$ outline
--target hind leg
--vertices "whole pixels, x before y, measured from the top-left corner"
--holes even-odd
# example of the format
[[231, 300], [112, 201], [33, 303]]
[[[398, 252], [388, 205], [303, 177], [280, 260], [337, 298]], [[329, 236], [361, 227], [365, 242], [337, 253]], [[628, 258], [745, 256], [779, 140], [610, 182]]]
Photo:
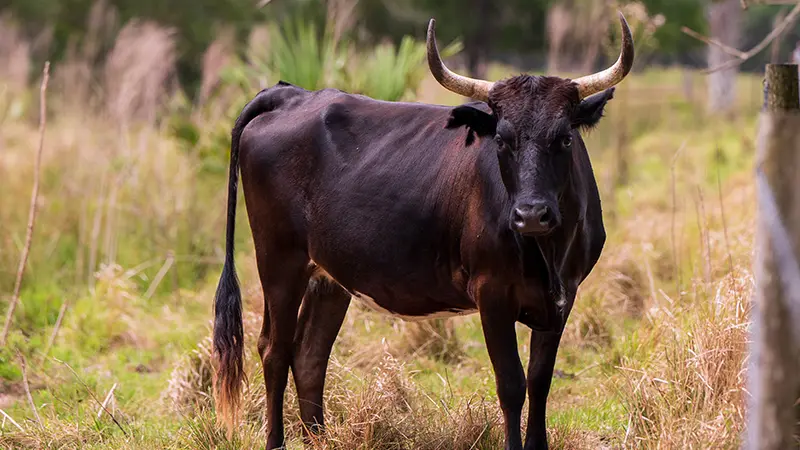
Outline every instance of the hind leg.
[[310, 281], [300, 314], [294, 340], [294, 355], [292, 371], [297, 391], [301, 416], [304, 426], [304, 435], [308, 441], [309, 433], [316, 433], [322, 430], [324, 425], [323, 412], [323, 391], [329, 357], [334, 343], [345, 317], [350, 301], [350, 296], [341, 286], [323, 277]]
[[307, 269], [308, 257], [304, 252], [281, 252], [280, 258], [276, 259], [259, 253], [258, 266], [264, 292], [265, 306], [264, 320], [258, 346], [263, 366], [267, 399], [267, 414], [268, 426], [266, 450], [281, 448], [285, 445], [283, 418], [284, 393], [288, 382], [288, 373], [293, 355], [293, 341], [297, 320], [298, 311], [309, 277]]

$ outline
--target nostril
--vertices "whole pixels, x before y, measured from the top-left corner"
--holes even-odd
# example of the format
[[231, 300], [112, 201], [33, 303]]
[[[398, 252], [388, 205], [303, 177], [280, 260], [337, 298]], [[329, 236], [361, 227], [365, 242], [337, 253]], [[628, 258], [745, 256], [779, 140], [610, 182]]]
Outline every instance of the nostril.
[[551, 221], [553, 216], [551, 211], [549, 207], [545, 206], [541, 206], [537, 211], [537, 214], [540, 225], [548, 225]]
[[515, 226], [520, 227], [524, 226], [525, 222], [525, 217], [524, 219], [525, 212], [523, 211], [519, 208], [515, 208], [513, 212], [512, 220], [513, 220]]
[[551, 223], [552, 219], [552, 215], [549, 211], [545, 211], [540, 217], [539, 221], [541, 225], [548, 225]]

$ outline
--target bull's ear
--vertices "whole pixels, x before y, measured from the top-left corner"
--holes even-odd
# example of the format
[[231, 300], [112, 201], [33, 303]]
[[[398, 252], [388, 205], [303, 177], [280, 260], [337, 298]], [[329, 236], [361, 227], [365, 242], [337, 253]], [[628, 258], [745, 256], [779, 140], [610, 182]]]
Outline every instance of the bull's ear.
[[588, 97], [579, 104], [573, 123], [574, 127], [586, 130], [593, 128], [599, 121], [603, 117], [604, 109], [608, 101], [612, 99], [615, 88], [613, 87], [602, 92]]
[[474, 133], [481, 137], [488, 136], [494, 136], [496, 132], [497, 120], [495, 116], [470, 106], [465, 105], [456, 107], [451, 111], [451, 115], [447, 124], [447, 128], [458, 128], [465, 125], [469, 130], [466, 144], [471, 145], [474, 141]]

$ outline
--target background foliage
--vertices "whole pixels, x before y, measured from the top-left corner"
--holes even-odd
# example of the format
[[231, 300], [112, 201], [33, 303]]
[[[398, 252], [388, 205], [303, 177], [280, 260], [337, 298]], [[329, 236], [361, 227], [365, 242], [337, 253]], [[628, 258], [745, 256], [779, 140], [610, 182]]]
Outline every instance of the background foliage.
[[[441, 39], [448, 42], [459, 40], [465, 44], [466, 58], [475, 50], [488, 58], [515, 64], [525, 70], [543, 70], [546, 65], [547, 30], [547, 12], [556, 0], [511, 0], [500, 2], [485, 0], [359, 0], [357, 18], [342, 38], [360, 47], [373, 45], [386, 38], [398, 45], [406, 34], [423, 40], [428, 18], [438, 18], [437, 29]], [[106, 48], [111, 45], [116, 28], [134, 18], [149, 19], [174, 30], [177, 39], [178, 71], [182, 84], [194, 95], [199, 88], [203, 52], [223, 29], [234, 33], [238, 51], [243, 51], [247, 36], [257, 25], [265, 23], [283, 23], [288, 16], [312, 26], [316, 33], [324, 33], [326, 0], [274, 0], [260, 7], [256, 0], [200, 0], [192, 2], [168, 2], [153, 0], [107, 0], [107, 5], [113, 9], [113, 29], [105, 33], [99, 45]], [[39, 67], [46, 57], [56, 62], [67, 56], [72, 46], [81, 44], [97, 25], [97, 19], [90, 16], [94, 0], [0, 0], [0, 10], [22, 25], [27, 38], [34, 42], [34, 66]], [[707, 0], [643, 0], [650, 15], [663, 14], [666, 23], [656, 31], [653, 60], [660, 63], [678, 62], [698, 66], [704, 64], [704, 50], [701, 44], [680, 32], [680, 27], [685, 25], [701, 32], [705, 30], [704, 10]], [[771, 20], [780, 6], [751, 6], [744, 26], [751, 41], [766, 34], [772, 26]], [[594, 0], [565, 0], [560, 2], [579, 8], [590, 8]], [[786, 38], [792, 45], [800, 34], [800, 28], [796, 27]], [[746, 66], [753, 69], [764, 61], [764, 55]]]

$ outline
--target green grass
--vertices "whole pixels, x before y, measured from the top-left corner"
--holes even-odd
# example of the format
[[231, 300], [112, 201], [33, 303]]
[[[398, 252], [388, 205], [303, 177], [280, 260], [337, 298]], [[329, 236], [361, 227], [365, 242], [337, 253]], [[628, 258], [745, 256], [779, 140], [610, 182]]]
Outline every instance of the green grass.
[[[245, 297], [248, 364], [253, 391], [248, 403], [253, 411], [232, 443], [216, 425], [208, 395], [207, 344], [224, 227], [225, 170], [209, 170], [208, 154], [224, 163], [225, 145], [201, 143], [211, 149], [200, 152], [166, 127], [142, 127], [122, 136], [101, 117], [90, 116], [82, 123], [53, 114], [46, 141], [42, 203], [26, 279], [9, 346], [0, 351], [0, 408], [20, 424], [22, 433], [7, 420], [0, 431], [0, 448], [247, 448], [264, 444], [258, 397], [261, 377], [254, 353], [261, 304], [251, 240], [241, 200], [237, 233], [238, 267]], [[599, 128], [586, 138], [603, 198], [609, 239], [599, 265], [581, 289], [558, 356], [550, 398], [548, 422], [555, 448], [649, 447], [659, 440], [675, 447], [734, 447], [742, 425], [736, 395], [743, 387], [731, 374], [743, 356], [735, 329], [744, 323], [730, 305], [749, 300], [736, 285], [747, 284], [752, 235], [752, 187], [750, 179], [760, 84], [756, 78], [741, 78], [739, 114], [733, 118], [709, 117], [703, 109], [702, 78], [696, 73], [694, 99], [682, 95], [680, 71], [661, 70], [632, 75], [620, 88]], [[328, 385], [331, 438], [335, 448], [435, 448], [435, 442], [495, 449], [501, 437], [493, 376], [477, 315], [453, 320], [456, 347], [445, 356], [410, 350], [408, 325], [353, 305], [337, 342]], [[0, 281], [10, 290], [26, 221], [35, 128], [29, 120], [9, 118], [0, 134], [0, 168], [5, 198], [0, 214]], [[719, 367], [719, 384], [734, 393], [727, 396], [708, 393], [693, 374], [704, 374], [711, 363]], [[455, 105], [460, 99], [442, 90], [428, 77], [422, 83], [421, 100]], [[18, 351], [26, 357], [33, 401], [44, 423], [40, 429], [25, 398]], [[113, 409], [127, 436], [104, 414], [97, 418], [98, 404], [115, 383]], [[145, 295], [170, 251], [179, 257], [149, 299]], [[299, 448], [296, 405], [291, 394], [287, 400], [291, 448]], [[43, 354], [63, 302], [69, 305], [56, 340], [48, 355]], [[716, 345], [727, 359], [694, 359], [689, 351]], [[518, 326], [518, 344], [526, 366], [530, 332]], [[619, 142], [624, 142], [627, 179], [619, 179]], [[375, 380], [395, 380], [398, 387], [375, 393]], [[706, 406], [681, 410], [677, 405], [700, 398]], [[397, 395], [408, 396], [411, 412], [398, 406]], [[179, 413], [170, 402], [170, 393], [183, 400]], [[721, 424], [714, 418], [721, 413], [733, 419]], [[499, 76], [509, 69], [495, 67], [489, 72]], [[178, 393], [175, 380], [187, 382]], [[384, 366], [387, 353], [396, 359]], [[729, 272], [729, 253], [736, 270]]]

